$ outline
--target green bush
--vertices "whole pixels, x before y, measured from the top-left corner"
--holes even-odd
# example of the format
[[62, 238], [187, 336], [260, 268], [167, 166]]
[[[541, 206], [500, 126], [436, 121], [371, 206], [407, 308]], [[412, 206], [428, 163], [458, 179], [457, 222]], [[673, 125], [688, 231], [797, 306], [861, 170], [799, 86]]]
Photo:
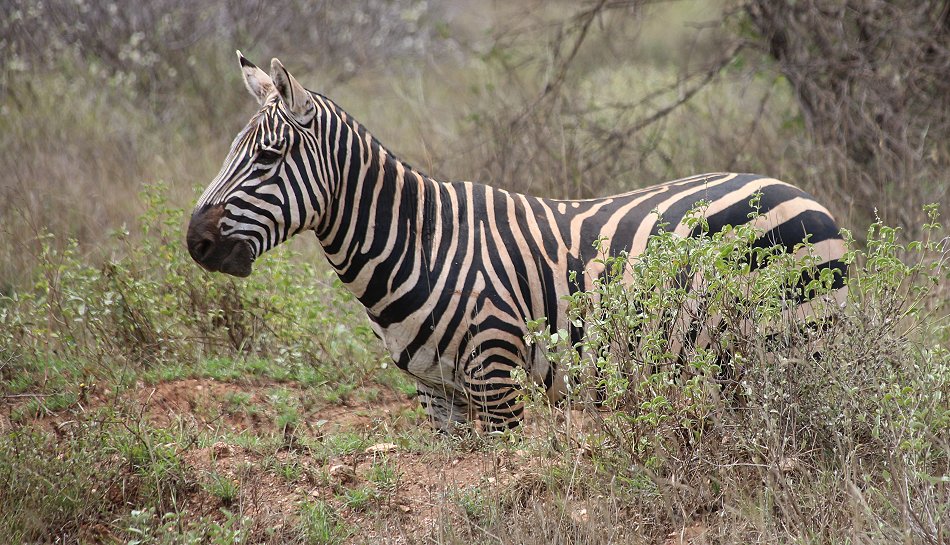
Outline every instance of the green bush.
[[317, 545], [330, 545], [342, 543], [354, 532], [330, 505], [322, 501], [311, 502], [307, 501], [300, 504], [298, 530], [305, 543]]
[[[542, 347], [574, 377], [569, 396], [586, 410], [586, 434], [569, 427], [551, 427], [560, 444], [588, 444], [596, 463], [616, 483], [627, 483], [633, 501], [654, 510], [658, 520], [701, 510], [746, 509], [764, 501], [770, 505], [758, 528], [785, 528], [805, 539], [839, 539], [840, 521], [882, 541], [908, 535], [935, 540], [948, 513], [946, 477], [950, 472], [950, 363], [947, 287], [950, 276], [948, 241], [931, 206], [922, 241], [902, 242], [900, 230], [876, 223], [868, 230], [866, 247], [860, 250], [847, 232], [848, 298], [843, 308], [829, 294], [831, 271], [816, 275], [805, 245], [797, 258], [779, 251], [752, 247], [760, 233], [748, 225], [686, 239], [665, 231], [652, 239], [642, 256], [603, 256], [604, 271], [587, 290], [570, 297], [570, 319], [586, 333], [573, 345], [568, 330], [552, 332], [537, 322], [529, 339]], [[792, 318], [789, 295], [805, 278], [814, 304], [808, 320]], [[690, 324], [702, 324], [712, 341], [707, 348], [690, 342]], [[640, 494], [644, 481], [660, 491], [654, 501]], [[732, 512], [736, 525], [749, 525], [749, 519]], [[702, 228], [698, 213], [686, 220]], [[906, 513], [925, 513], [919, 520], [908, 519]]]
[[33, 289], [0, 297], [0, 371], [5, 389], [29, 392], [41, 382], [79, 391], [97, 378], [129, 384], [147, 377], [150, 371], [168, 366], [199, 371], [202, 365], [219, 368], [222, 361], [242, 361], [251, 367], [263, 365], [262, 374], [300, 380], [310, 385], [358, 383], [372, 373], [379, 358], [370, 329], [361, 311], [328, 268], [300, 262], [290, 248], [280, 248], [258, 261], [257, 274], [243, 281], [205, 272], [192, 262], [185, 249], [180, 225], [186, 213], [167, 204], [165, 187], [157, 184], [143, 195], [148, 210], [137, 222], [142, 236], [131, 236], [127, 229], [113, 234], [120, 248], [101, 268], [88, 264], [74, 241], [59, 251], [48, 233], [40, 236], [42, 250], [37, 259], [39, 274]]
[[120, 463], [112, 459], [110, 450], [102, 447], [112, 445], [104, 430], [91, 427], [81, 427], [60, 438], [30, 430], [4, 433], [0, 438], [0, 541], [7, 543], [37, 542], [51, 535], [63, 535], [77, 532], [81, 525], [95, 520], [112, 507], [110, 500], [116, 490], [133, 485], [121, 470]]
[[[86, 420], [71, 420], [55, 427], [55, 433], [42, 430], [37, 426], [23, 426], [0, 434], [0, 543], [52, 542], [54, 538], [84, 542], [83, 537], [91, 538], [108, 525], [116, 525], [140, 543], [167, 542], [145, 540], [142, 533], [158, 530], [158, 524], [182, 513], [181, 501], [185, 494], [193, 492], [195, 481], [194, 469], [182, 460], [178, 445], [185, 440], [163, 429], [153, 428], [135, 419], [134, 415], [117, 411], [100, 411]], [[128, 516], [139, 521], [124, 527], [114, 518], [127, 516], [129, 506], [151, 513], [148, 526], [135, 510]], [[162, 522], [153, 517], [157, 513], [165, 513]], [[164, 525], [163, 532], [172, 526]]]

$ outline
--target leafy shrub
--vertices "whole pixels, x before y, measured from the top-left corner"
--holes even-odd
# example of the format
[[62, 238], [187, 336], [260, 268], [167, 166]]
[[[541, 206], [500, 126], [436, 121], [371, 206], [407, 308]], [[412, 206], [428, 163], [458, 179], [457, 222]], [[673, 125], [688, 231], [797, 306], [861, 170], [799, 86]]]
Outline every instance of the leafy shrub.
[[[64, 388], [101, 377], [116, 378], [125, 383], [142, 378], [141, 371], [162, 365], [191, 366], [217, 358], [244, 359], [287, 370], [274, 376], [306, 377], [309, 385], [338, 381], [358, 383], [367, 377], [379, 357], [373, 347], [371, 330], [357, 307], [329, 270], [298, 262], [290, 249], [282, 248], [258, 261], [259, 273], [244, 282], [204, 272], [193, 263], [185, 250], [180, 225], [185, 212], [167, 205], [164, 186], [158, 185], [146, 191], [147, 212], [139, 219], [140, 238], [124, 230], [114, 234], [123, 251], [99, 268], [84, 261], [75, 242], [58, 251], [49, 234], [41, 234], [42, 250], [37, 261], [41, 272], [32, 290], [13, 293], [0, 299], [0, 368], [5, 384], [9, 381], [21, 390], [29, 390], [32, 378], [56, 370]], [[337, 368], [337, 361], [348, 361], [359, 370]]]
[[[124, 514], [130, 504], [139, 506], [148, 514], [148, 523], [133, 510], [129, 518], [141, 520], [123, 529], [140, 543], [167, 542], [143, 539], [144, 534], [158, 530], [158, 522], [162, 523], [159, 534], [166, 532], [173, 526], [165, 523], [179, 512], [181, 498], [194, 484], [194, 469], [181, 460], [175, 441], [182, 440], [166, 430], [149, 427], [129, 413], [101, 411], [93, 419], [68, 421], [55, 428], [55, 434], [30, 425], [0, 434], [0, 540], [4, 543], [44, 543], [53, 541], [53, 537], [70, 542], [84, 542], [91, 539], [119, 514]], [[156, 513], [165, 513], [162, 521], [157, 520]]]
[[[766, 494], [776, 510], [762, 516], [762, 526], [773, 524], [804, 536], [836, 536], [844, 520], [848, 529], [865, 528], [866, 536], [886, 541], [906, 534], [935, 541], [947, 512], [945, 476], [950, 468], [950, 328], [947, 323], [948, 241], [931, 206], [923, 241], [901, 242], [901, 231], [875, 222], [867, 232], [867, 246], [860, 250], [848, 232], [846, 261], [851, 265], [847, 302], [843, 309], [829, 293], [831, 275], [816, 274], [806, 246], [796, 256], [752, 246], [761, 233], [748, 225], [686, 239], [665, 231], [652, 239], [642, 256], [603, 256], [604, 271], [589, 288], [570, 297], [570, 317], [586, 334], [573, 345], [568, 331], [551, 332], [538, 323], [528, 340], [539, 343], [574, 379], [569, 395], [584, 407], [588, 425], [579, 438], [577, 428], [552, 427], [561, 444], [585, 444], [613, 482], [627, 483], [633, 501], [654, 510], [659, 521], [672, 515], [689, 518], [725, 507], [746, 508]], [[789, 293], [805, 279], [815, 298], [808, 320], [796, 319]], [[700, 323], [711, 340], [708, 347], [690, 341], [690, 324]], [[653, 501], [639, 492], [645, 482], [659, 492]], [[737, 516], [735, 525], [748, 525], [750, 519]], [[906, 513], [924, 513], [919, 519], [909, 520]], [[686, 220], [702, 227], [697, 214]]]
[[27, 430], [20, 433], [4, 433], [0, 438], [0, 539], [5, 543], [38, 542], [48, 536], [76, 532], [81, 524], [98, 518], [102, 512], [111, 507], [110, 500], [116, 489], [135, 486], [122, 473], [119, 465], [103, 447], [112, 443], [104, 430], [82, 427], [62, 438]]
[[227, 510], [220, 510], [224, 518], [222, 523], [207, 516], [197, 517], [197, 520], [191, 520], [179, 513], [169, 512], [159, 516], [153, 508], [138, 510], [133, 510], [126, 519], [121, 521], [125, 526], [124, 530], [129, 535], [128, 545], [198, 545], [203, 544], [226, 545], [234, 545], [247, 542], [249, 519]]

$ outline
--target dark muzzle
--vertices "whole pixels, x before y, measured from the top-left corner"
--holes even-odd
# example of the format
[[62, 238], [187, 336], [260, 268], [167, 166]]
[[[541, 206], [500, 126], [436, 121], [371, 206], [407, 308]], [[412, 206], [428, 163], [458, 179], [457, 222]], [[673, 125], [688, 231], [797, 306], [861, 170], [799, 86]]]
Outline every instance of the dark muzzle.
[[190, 221], [186, 239], [189, 252], [193, 259], [204, 268], [213, 272], [221, 272], [240, 277], [245, 277], [251, 274], [254, 257], [252, 248], [248, 241], [232, 237], [223, 237], [220, 232], [220, 221], [224, 213], [224, 205], [216, 205], [195, 211]]

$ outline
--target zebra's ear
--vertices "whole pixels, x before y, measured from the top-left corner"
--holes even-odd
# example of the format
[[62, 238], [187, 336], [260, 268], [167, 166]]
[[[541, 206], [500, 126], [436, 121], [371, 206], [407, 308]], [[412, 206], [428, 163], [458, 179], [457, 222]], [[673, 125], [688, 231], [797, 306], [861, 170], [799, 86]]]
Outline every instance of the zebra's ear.
[[236, 52], [242, 69], [244, 82], [246, 87], [252, 96], [257, 100], [259, 104], [263, 105], [269, 95], [273, 93], [275, 89], [274, 84], [270, 76], [247, 59], [243, 55], [238, 49]]
[[289, 112], [302, 124], [306, 124], [313, 118], [315, 111], [315, 106], [309, 92], [291, 75], [277, 58], [273, 58], [271, 62], [271, 78], [281, 100]]

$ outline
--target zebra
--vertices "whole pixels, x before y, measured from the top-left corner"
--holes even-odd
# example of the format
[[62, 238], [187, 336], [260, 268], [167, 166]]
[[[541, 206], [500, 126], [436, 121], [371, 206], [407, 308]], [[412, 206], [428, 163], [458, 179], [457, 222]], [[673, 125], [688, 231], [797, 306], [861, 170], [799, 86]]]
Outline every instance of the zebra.
[[750, 220], [750, 197], [759, 195], [760, 219], [769, 236], [791, 249], [808, 237], [824, 268], [835, 269], [835, 290], [845, 290], [844, 243], [832, 214], [807, 193], [779, 180], [750, 174], [718, 173], [697, 175], [609, 197], [583, 200], [555, 200], [528, 196], [472, 182], [438, 182], [393, 155], [368, 130], [327, 97], [304, 88], [275, 57], [269, 75], [237, 52], [246, 88], [261, 107], [233, 141], [222, 168], [197, 201], [185, 236], [190, 256], [205, 269], [242, 277], [250, 275], [255, 258], [303, 231], [314, 231], [330, 265], [364, 307], [373, 329], [398, 367], [416, 380], [419, 402], [435, 428], [449, 433], [460, 425], [500, 431], [518, 426], [524, 413], [522, 390], [512, 371], [519, 367], [555, 401], [565, 396], [565, 370], [556, 368], [541, 350], [526, 343], [527, 322], [545, 317], [553, 332], [568, 321], [565, 296], [585, 288], [603, 270], [593, 241], [606, 239], [610, 254], [643, 252], [649, 238], [660, 229], [656, 212], [679, 232], [682, 218], [698, 200], [708, 203], [704, 211], [711, 232]]

